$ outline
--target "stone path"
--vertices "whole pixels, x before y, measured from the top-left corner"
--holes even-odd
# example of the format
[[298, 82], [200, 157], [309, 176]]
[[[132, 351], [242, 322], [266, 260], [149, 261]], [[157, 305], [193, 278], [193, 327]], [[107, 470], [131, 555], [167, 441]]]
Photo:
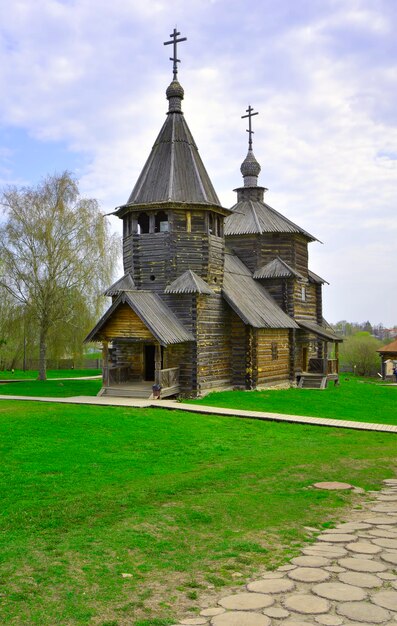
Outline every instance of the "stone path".
[[252, 411], [194, 404], [181, 403], [174, 400], [151, 400], [122, 397], [94, 396], [79, 396], [64, 398], [36, 397], [30, 396], [0, 395], [0, 400], [9, 400], [32, 401], [104, 406], [118, 406], [162, 408], [205, 414], [240, 418], [313, 425], [369, 431], [397, 433], [397, 425], [371, 423], [306, 416], [302, 416], [256, 411]]
[[383, 490], [376, 493], [374, 500], [363, 504], [363, 509], [353, 511], [349, 521], [319, 534], [315, 543], [307, 546], [297, 558], [275, 571], [265, 573], [260, 579], [249, 581], [244, 588], [220, 598], [215, 606], [203, 608], [198, 616], [182, 619], [176, 626], [200, 625], [217, 626], [328, 626], [397, 626], [397, 479], [385, 480]]

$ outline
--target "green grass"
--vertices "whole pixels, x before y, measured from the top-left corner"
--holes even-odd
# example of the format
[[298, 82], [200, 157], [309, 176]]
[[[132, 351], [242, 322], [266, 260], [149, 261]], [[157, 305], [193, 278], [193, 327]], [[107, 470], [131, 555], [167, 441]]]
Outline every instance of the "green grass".
[[84, 395], [89, 396], [96, 396], [102, 385], [101, 379], [93, 380], [48, 380], [44, 381], [32, 380], [27, 380], [22, 382], [0, 383], [0, 395], [32, 396], [37, 397], [41, 396], [48, 397], [68, 397]]
[[325, 390], [295, 389], [256, 391], [249, 392], [239, 391], [215, 392], [209, 394], [199, 400], [191, 400], [190, 402], [212, 406], [288, 414], [388, 424], [397, 424], [397, 387], [375, 383], [367, 380], [342, 375], [340, 386], [336, 387], [332, 384]]
[[[0, 478], [2, 501], [0, 512], [0, 623], [22, 625], [83, 624], [145, 626], [173, 624], [178, 616], [198, 613], [200, 594], [208, 594], [267, 568], [276, 567], [297, 553], [308, 537], [303, 527], [331, 526], [357, 498], [353, 493], [317, 491], [310, 486], [316, 481], [344, 480], [366, 489], [378, 489], [381, 480], [393, 476], [396, 468], [396, 437], [392, 434], [334, 429], [199, 415], [155, 409], [135, 409], [31, 403], [2, 400], [0, 404]], [[241, 572], [242, 579], [233, 578], [233, 572]]]
[[[101, 370], [97, 369], [66, 369], [64, 370], [47, 370], [47, 378], [51, 379], [72, 377], [72, 378], [101, 375]], [[4, 371], [0, 371], [0, 380], [26, 379], [30, 379], [34, 380], [38, 378], [38, 370], [32, 370], [25, 371], [21, 370], [15, 370], [13, 374], [9, 369]]]

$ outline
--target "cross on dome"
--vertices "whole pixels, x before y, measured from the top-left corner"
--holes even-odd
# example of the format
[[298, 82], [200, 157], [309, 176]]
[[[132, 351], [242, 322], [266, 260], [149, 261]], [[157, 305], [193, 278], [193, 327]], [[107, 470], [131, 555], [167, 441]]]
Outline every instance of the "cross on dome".
[[178, 73], [177, 63], [181, 61], [177, 58], [177, 44], [181, 42], [188, 40], [186, 37], [177, 38], [181, 34], [174, 27], [173, 33], [169, 35], [171, 36], [171, 41], [164, 42], [164, 45], [173, 45], [173, 57], [170, 57], [170, 60], [173, 61], [173, 81], [177, 80], [177, 71]]
[[241, 116], [242, 119], [247, 118], [249, 119], [249, 128], [246, 132], [250, 133], [249, 134], [249, 150], [252, 150], [252, 136], [254, 133], [254, 131], [252, 131], [252, 124], [251, 120], [254, 115], [258, 115], [258, 112], [253, 112], [253, 109], [250, 104], [247, 110], [246, 109], [247, 115], [245, 115]]

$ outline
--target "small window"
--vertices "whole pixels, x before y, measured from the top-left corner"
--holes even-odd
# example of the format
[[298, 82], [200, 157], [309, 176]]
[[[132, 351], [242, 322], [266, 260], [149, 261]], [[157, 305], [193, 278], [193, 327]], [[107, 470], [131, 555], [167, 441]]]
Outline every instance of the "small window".
[[271, 347], [272, 360], [278, 360], [278, 346], [277, 342], [272, 342]]
[[155, 216], [155, 232], [167, 232], [169, 231], [169, 227], [168, 214], [163, 211], [159, 211]]
[[301, 288], [301, 298], [302, 302], [305, 302], [306, 300], [306, 288], [307, 287], [303, 286]]
[[214, 230], [214, 219], [212, 213], [209, 213], [208, 218], [208, 230], [209, 234], [213, 234]]
[[150, 229], [150, 219], [148, 214], [146, 213], [140, 213], [138, 217], [138, 234], [144, 234], [149, 233]]

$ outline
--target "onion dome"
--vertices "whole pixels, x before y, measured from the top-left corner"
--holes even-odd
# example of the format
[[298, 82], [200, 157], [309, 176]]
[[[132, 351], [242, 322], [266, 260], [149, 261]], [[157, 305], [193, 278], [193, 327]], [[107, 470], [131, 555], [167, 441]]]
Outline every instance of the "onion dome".
[[169, 102], [169, 112], [172, 113], [177, 112], [181, 112], [181, 102], [184, 97], [184, 89], [177, 80], [173, 80], [170, 84], [166, 91], [166, 96]]
[[261, 170], [261, 166], [256, 159], [252, 149], [249, 149], [246, 157], [241, 166], [240, 170], [243, 176], [244, 180], [244, 186], [247, 187], [257, 186], [258, 178], [259, 174]]

